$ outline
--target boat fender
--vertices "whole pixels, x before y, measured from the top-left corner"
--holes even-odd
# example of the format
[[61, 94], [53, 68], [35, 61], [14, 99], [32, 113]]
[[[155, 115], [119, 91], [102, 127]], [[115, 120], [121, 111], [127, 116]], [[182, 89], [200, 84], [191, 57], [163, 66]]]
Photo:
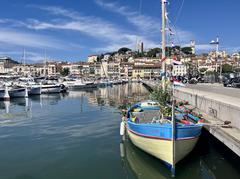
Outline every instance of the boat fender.
[[124, 144], [122, 141], [120, 144], [120, 154], [121, 158], [124, 158], [125, 157]]
[[125, 133], [125, 124], [123, 120], [120, 125], [120, 134], [122, 137]]

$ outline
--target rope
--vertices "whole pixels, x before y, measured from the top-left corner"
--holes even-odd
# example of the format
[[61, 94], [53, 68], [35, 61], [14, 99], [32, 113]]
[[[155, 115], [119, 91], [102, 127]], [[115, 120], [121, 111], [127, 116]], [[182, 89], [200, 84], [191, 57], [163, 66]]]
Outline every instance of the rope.
[[[139, 0], [139, 6], [138, 15], [141, 16], [142, 14], [142, 4], [143, 4], [142, 0]], [[139, 37], [137, 34], [136, 39], [136, 51], [139, 50]]]
[[176, 24], [179, 18], [182, 11], [185, 0], [182, 0], [181, 6], [180, 7], [177, 13], [177, 15], [175, 19], [174, 24]]

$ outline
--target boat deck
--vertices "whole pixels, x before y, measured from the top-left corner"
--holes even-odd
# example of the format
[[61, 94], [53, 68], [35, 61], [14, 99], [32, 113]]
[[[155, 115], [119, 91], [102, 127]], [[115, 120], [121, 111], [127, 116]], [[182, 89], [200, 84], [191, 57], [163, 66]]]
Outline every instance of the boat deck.
[[160, 120], [161, 117], [160, 112], [159, 110], [145, 110], [147, 111], [139, 112], [133, 112], [132, 115], [133, 116], [137, 117], [139, 119], [139, 123], [150, 123], [154, 121], [155, 120]]

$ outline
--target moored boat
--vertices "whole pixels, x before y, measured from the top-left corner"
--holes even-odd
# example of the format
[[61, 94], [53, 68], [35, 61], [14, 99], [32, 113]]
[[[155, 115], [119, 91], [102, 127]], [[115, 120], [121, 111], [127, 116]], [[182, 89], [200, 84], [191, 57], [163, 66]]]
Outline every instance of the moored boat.
[[57, 84], [56, 85], [54, 84], [43, 84], [45, 85], [41, 85], [41, 93], [60, 93], [61, 91], [61, 85]]
[[[141, 108], [141, 103], [137, 103], [130, 108], [127, 113], [126, 129], [129, 137], [133, 144], [144, 151], [150, 154], [159, 159], [169, 166], [170, 168], [192, 151], [197, 142], [201, 132], [202, 125], [193, 123], [185, 124], [178, 122], [175, 127], [175, 136], [173, 136], [173, 127], [171, 119], [162, 119], [160, 111], [155, 107], [150, 108], [149, 106], [146, 108]], [[153, 100], [152, 104], [156, 103]], [[147, 102], [150, 103], [150, 101]]]
[[3, 88], [0, 89], [0, 100], [10, 100], [9, 91], [8, 92], [8, 88], [6, 85], [5, 89]]
[[41, 86], [31, 86], [27, 87], [28, 91], [28, 95], [41, 95]]
[[10, 98], [27, 98], [28, 96], [28, 92], [27, 88], [13, 88], [9, 89], [9, 94]]

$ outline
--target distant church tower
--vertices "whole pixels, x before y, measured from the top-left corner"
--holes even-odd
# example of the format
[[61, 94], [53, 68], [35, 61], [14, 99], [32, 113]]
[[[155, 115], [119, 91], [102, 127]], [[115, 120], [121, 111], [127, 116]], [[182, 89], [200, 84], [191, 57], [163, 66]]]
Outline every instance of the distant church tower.
[[144, 51], [144, 45], [142, 41], [138, 41], [137, 45], [137, 49], [138, 53], [141, 53], [141, 55]]
[[192, 49], [192, 54], [195, 54], [196, 53], [195, 46], [195, 40], [191, 40], [190, 45], [190, 46]]
[[140, 53], [143, 53], [144, 51], [144, 45], [142, 41], [140, 44]]

